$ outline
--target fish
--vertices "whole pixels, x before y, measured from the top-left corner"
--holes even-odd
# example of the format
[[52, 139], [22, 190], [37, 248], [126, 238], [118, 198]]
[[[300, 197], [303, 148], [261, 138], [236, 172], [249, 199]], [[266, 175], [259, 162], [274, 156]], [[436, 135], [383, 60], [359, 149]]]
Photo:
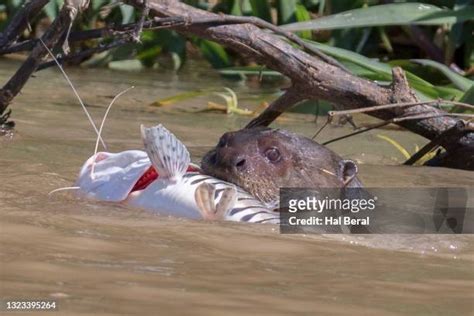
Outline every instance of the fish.
[[78, 196], [94, 200], [121, 203], [135, 207], [152, 211], [159, 214], [193, 219], [218, 220], [241, 222], [278, 224], [280, 220], [279, 213], [274, 205], [266, 204], [234, 184], [203, 174], [199, 166], [191, 163], [189, 151], [179, 139], [162, 125], [147, 128], [141, 125], [141, 134], [145, 150], [130, 150], [117, 153], [99, 152], [88, 159], [82, 167], [76, 182]]

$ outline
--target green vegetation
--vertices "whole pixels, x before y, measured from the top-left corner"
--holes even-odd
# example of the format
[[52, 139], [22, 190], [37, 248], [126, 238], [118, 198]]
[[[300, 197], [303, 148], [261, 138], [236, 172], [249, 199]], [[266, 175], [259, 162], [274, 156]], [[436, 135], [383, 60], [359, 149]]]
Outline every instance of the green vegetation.
[[[203, 9], [235, 15], [256, 16], [278, 25], [287, 30], [296, 32], [301, 37], [325, 53], [337, 59], [355, 74], [383, 83], [391, 81], [391, 67], [400, 66], [405, 69], [411, 85], [423, 100], [441, 98], [474, 104], [474, 39], [474, 1], [460, 0], [437, 0], [417, 2], [402, 1], [352, 0], [327, 1], [323, 0], [222, 0], [218, 1], [190, 0], [184, 2]], [[90, 66], [108, 66], [118, 69], [130, 67], [167, 67], [178, 71], [188, 58], [198, 56], [204, 58], [222, 74], [243, 77], [250, 75], [279, 76], [277, 72], [262, 68], [249, 58], [244, 59], [216, 43], [194, 37], [186, 38], [171, 30], [162, 29], [154, 31], [143, 31], [140, 44], [128, 44], [107, 52], [95, 55], [85, 63]], [[108, 24], [130, 23], [137, 20], [140, 16], [131, 6], [117, 4], [114, 0], [91, 0], [91, 6], [75, 29], [84, 30], [102, 27]], [[39, 33], [58, 13], [63, 0], [52, 0], [45, 8], [42, 15], [31, 22], [33, 33]], [[24, 3], [20, 0], [8, 0], [0, 6], [0, 30]], [[93, 41], [81, 43], [81, 49], [98, 45]], [[23, 38], [33, 37], [27, 31]], [[463, 109], [452, 108], [459, 112]]]

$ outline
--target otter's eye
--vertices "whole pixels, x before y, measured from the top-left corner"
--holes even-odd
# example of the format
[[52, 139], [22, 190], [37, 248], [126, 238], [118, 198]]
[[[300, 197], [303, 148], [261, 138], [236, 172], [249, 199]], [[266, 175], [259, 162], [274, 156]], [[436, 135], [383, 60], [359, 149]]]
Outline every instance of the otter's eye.
[[266, 149], [265, 155], [269, 160], [271, 162], [278, 162], [281, 158], [281, 156], [279, 150], [276, 148], [271, 148], [267, 150]]

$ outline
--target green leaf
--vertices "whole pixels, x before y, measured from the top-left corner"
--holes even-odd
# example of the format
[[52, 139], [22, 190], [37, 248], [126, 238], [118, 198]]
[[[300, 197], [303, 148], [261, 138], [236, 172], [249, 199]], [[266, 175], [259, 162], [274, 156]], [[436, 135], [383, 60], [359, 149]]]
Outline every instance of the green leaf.
[[186, 57], [186, 49], [185, 47], [186, 43], [184, 38], [178, 35], [175, 31], [166, 29], [160, 29], [155, 31], [144, 31], [141, 35], [142, 44], [137, 57], [146, 67], [153, 67], [158, 60], [159, 54], [166, 53], [171, 57], [172, 65], [170, 66], [169, 60], [159, 63], [166, 68], [170, 68], [177, 70], [181, 67]]
[[323, 1], [317, 0], [304, 0], [303, 2], [306, 8], [312, 10], [318, 7], [318, 5], [321, 5], [321, 2], [324, 2], [324, 0]]
[[474, 86], [471, 86], [471, 88], [467, 90], [464, 94], [460, 99], [459, 101], [464, 103], [468, 103], [469, 104], [474, 105]]
[[252, 10], [252, 6], [250, 2], [250, 0], [240, 0], [241, 10], [243, 15], [247, 16], [251, 16], [253, 12]]
[[[464, 93], [459, 100], [459, 102], [465, 103], [469, 104], [474, 105], [474, 85]], [[450, 112], [459, 113], [474, 113], [474, 110], [458, 105], [455, 105], [451, 110]]]
[[474, 81], [468, 79], [456, 73], [449, 68], [445, 65], [435, 61], [426, 59], [411, 59], [412, 62], [437, 69], [441, 72], [457, 87], [463, 91], [467, 91], [474, 85]]
[[56, 1], [49, 1], [44, 8], [44, 10], [48, 18], [52, 21], [57, 17], [58, 11], [58, 7]]
[[17, 8], [21, 6], [21, 4], [25, 1], [19, 0], [11, 0], [11, 3], [14, 8]]
[[326, 5], [326, 0], [321, 0], [319, 4], [318, 13], [321, 16], [323, 16], [325, 11]]
[[240, 16], [244, 15], [243, 14], [242, 9], [240, 5], [240, 1], [238, 0], [233, 0], [233, 3], [231, 11], [231, 15]]
[[122, 14], [122, 23], [124, 24], [132, 22], [134, 17], [134, 7], [127, 5], [124, 4], [120, 5], [120, 10]]
[[465, 92], [463, 96], [461, 97], [460, 102], [468, 103], [469, 104], [474, 105], [474, 86], [471, 86], [471, 88]]
[[210, 89], [203, 89], [199, 90], [196, 90], [183, 92], [169, 97], [157, 100], [150, 104], [152, 106], [159, 106], [157, 107], [172, 105], [176, 103], [201, 96], [206, 95], [212, 92], [214, 90]]
[[271, 10], [269, 2], [270, 1], [263, 0], [265, 1], [259, 0], [250, 0], [251, 8], [252, 6], [252, 11], [253, 15], [258, 17], [266, 21], [272, 23]]
[[91, 6], [94, 11], [96, 11], [100, 8], [106, 3], [110, 1], [108, 0], [92, 0], [91, 2]]
[[279, 25], [283, 24], [287, 24], [292, 22], [296, 22], [296, 12], [297, 0], [277, 0], [278, 23]]
[[[311, 20], [310, 14], [309, 13], [306, 8], [302, 5], [298, 4], [296, 7], [295, 16], [296, 14], [296, 20], [299, 22]], [[298, 32], [298, 35], [302, 38], [307, 39], [311, 39], [312, 37], [312, 32], [310, 30]]]
[[181, 55], [176, 52], [171, 52], [171, 56], [173, 63], [173, 69], [175, 70], [179, 70], [183, 64], [184, 63], [184, 59], [183, 59], [182, 55]]
[[390, 82], [385, 74], [381, 74], [377, 72], [375, 72], [371, 70], [349, 61], [341, 61], [345, 67], [349, 69], [352, 73], [358, 76], [366, 78], [372, 80], [374, 80], [381, 84], [390, 84]]
[[211, 64], [215, 68], [223, 68], [231, 66], [231, 62], [229, 57], [223, 46], [211, 41], [205, 40], [200, 40], [198, 44], [203, 55]]
[[379, 134], [376, 134], [377, 137], [386, 141], [393, 145], [404, 157], [405, 159], [409, 159], [411, 156], [405, 148], [399, 143], [393, 139], [387, 136]]
[[108, 67], [111, 69], [123, 71], [139, 71], [143, 69], [143, 66], [140, 61], [133, 59], [131, 60], [127, 60], [113, 61], [108, 64]]
[[391, 67], [384, 63], [368, 58], [364, 56], [348, 50], [327, 45], [323, 44], [313, 41], [305, 40], [306, 42], [325, 53], [334, 57], [338, 59], [345, 60], [349, 61], [368, 69], [378, 73], [385, 74], [385, 79], [391, 80]]
[[394, 3], [351, 10], [305, 22], [299, 22], [285, 25], [281, 27], [288, 31], [318, 30], [378, 26], [419, 24], [426, 25], [453, 24], [468, 20], [472, 20], [474, 15], [474, 6], [469, 6], [456, 10], [442, 9], [433, 5], [418, 3]]
[[309, 114], [321, 116], [327, 115], [329, 111], [333, 110], [333, 108], [332, 104], [326, 101], [322, 100], [307, 100], [297, 104], [289, 110], [289, 112], [305, 114]]
[[155, 63], [157, 56], [161, 53], [162, 49], [159, 45], [156, 45], [149, 48], [141, 50], [136, 56], [138, 60], [140, 60], [145, 67], [152, 68]]
[[[382, 81], [392, 81], [391, 67], [387, 64], [371, 59], [351, 51], [326, 45], [312, 41], [306, 40], [306, 42], [325, 53], [343, 61], [347, 61], [357, 65], [360, 67], [365, 68], [377, 74]], [[406, 75], [411, 87], [421, 94], [420, 97], [423, 99], [429, 98], [430, 99], [459, 97], [463, 92], [457, 89], [442, 87], [438, 87], [407, 71], [405, 71]]]
[[279, 72], [266, 69], [260, 66], [247, 66], [245, 67], [232, 67], [220, 69], [219, 68], [218, 72], [225, 75], [261, 75], [266, 76], [283, 77], [283, 75]]

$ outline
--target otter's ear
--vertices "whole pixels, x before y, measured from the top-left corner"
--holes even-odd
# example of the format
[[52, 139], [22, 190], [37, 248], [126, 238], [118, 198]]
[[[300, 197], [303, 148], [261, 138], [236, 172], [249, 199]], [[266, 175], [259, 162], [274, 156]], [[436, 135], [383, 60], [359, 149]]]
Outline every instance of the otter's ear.
[[358, 172], [358, 167], [354, 161], [350, 160], [342, 160], [340, 163], [340, 167], [342, 178], [345, 187], [346, 186], [356, 177], [356, 176]]

